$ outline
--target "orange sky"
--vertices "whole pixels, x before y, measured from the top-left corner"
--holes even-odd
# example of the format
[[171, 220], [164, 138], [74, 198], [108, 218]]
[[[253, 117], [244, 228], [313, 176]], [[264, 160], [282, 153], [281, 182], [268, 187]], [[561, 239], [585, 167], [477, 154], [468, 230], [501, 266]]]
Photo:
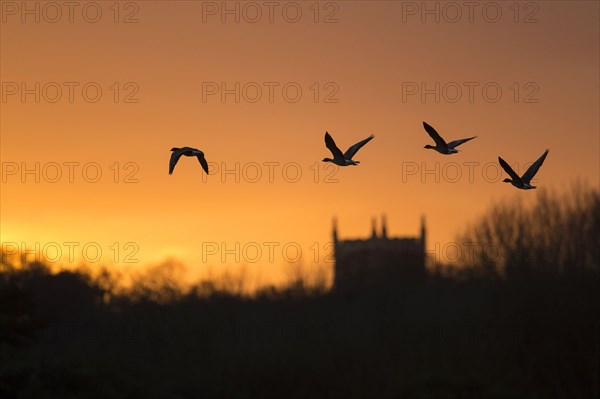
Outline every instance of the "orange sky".
[[[56, 241], [65, 255], [73, 241], [75, 257], [81, 258], [81, 247], [102, 249], [102, 262], [123, 264], [123, 256], [135, 252], [136, 267], [172, 256], [184, 261], [190, 271], [199, 273], [209, 265], [218, 271], [235, 262], [235, 255], [222, 254], [222, 242], [237, 255], [268, 282], [284, 275], [284, 246], [291, 258], [299, 246], [304, 264], [326, 263], [332, 216], [338, 216], [341, 237], [368, 235], [372, 216], [387, 213], [389, 234], [417, 235], [421, 213], [427, 216], [429, 248], [442, 247], [486, 209], [491, 200], [515, 195], [515, 189], [494, 179], [497, 155], [520, 167], [552, 149], [537, 178], [540, 186], [558, 188], [579, 177], [598, 187], [600, 163], [599, 122], [599, 3], [588, 1], [513, 2], [479, 2], [470, 23], [467, 7], [455, 23], [456, 10], [435, 1], [426, 4], [441, 15], [423, 14], [422, 2], [346, 1], [320, 3], [316, 23], [314, 2], [275, 3], [272, 23], [265, 5], [257, 22], [249, 22], [256, 11], [245, 3], [227, 2], [229, 9], [240, 8], [240, 23], [232, 13], [221, 22], [222, 2], [164, 1], [121, 2], [116, 24], [113, 2], [97, 2], [86, 8], [87, 19], [93, 18], [96, 4], [103, 12], [97, 23], [88, 22], [81, 12], [86, 3], [78, 3], [70, 23], [66, 7], [55, 24], [56, 11], [37, 2], [40, 22], [22, 9], [22, 2], [3, 2], [0, 42], [2, 94], [0, 126], [2, 170], [0, 241], [33, 247]], [[320, 160], [330, 155], [322, 139], [327, 129], [343, 149], [373, 133], [377, 137], [356, 155], [361, 165], [336, 171], [337, 182], [324, 183], [329, 170]], [[191, 146], [204, 150], [207, 160], [232, 170], [239, 161], [240, 181], [220, 171], [204, 180], [196, 160], [183, 157], [172, 176], [167, 175], [170, 147]], [[477, 135], [458, 155], [444, 156], [422, 147], [432, 142], [422, 128], [422, 120], [431, 124], [448, 140]], [[240, 101], [202, 92], [215, 85], [240, 83]], [[102, 89], [102, 96], [95, 104], [85, 99], [81, 88], [90, 82]], [[440, 82], [439, 103], [433, 95], [407, 94], [407, 88], [434, 87]], [[290, 97], [299, 86], [303, 95], [297, 102], [285, 101], [282, 87], [287, 84]], [[32, 90], [39, 81], [39, 104], [31, 93], [22, 100], [21, 84]], [[23, 167], [33, 169], [39, 162], [39, 184], [35, 172], [21, 177]], [[298, 7], [303, 12], [297, 23], [287, 22]], [[441, 172], [438, 182], [433, 173], [421, 177], [422, 168]], [[124, 98], [136, 88], [135, 103], [124, 103]], [[256, 86], [262, 87], [262, 97], [252, 104]], [[98, 168], [103, 173], [98, 183], [89, 182]], [[497, 86], [503, 91], [500, 100], [492, 102]], [[270, 103], [267, 82], [272, 82], [274, 98]], [[257, 163], [263, 176], [253, 184]], [[291, 182], [299, 165], [302, 175], [296, 183]], [[122, 23], [131, 12], [137, 23]], [[73, 102], [69, 101], [69, 82], [73, 82]], [[62, 97], [55, 102], [56, 86], [61, 87]], [[116, 81], [120, 89], [117, 103], [114, 99]], [[338, 22], [324, 24], [327, 14]], [[407, 168], [416, 168], [416, 175], [406, 175]], [[73, 169], [73, 182], [69, 181], [69, 162]], [[273, 169], [273, 182], [269, 181], [269, 163]], [[452, 181], [459, 166], [462, 177]], [[502, 15], [492, 23], [497, 7]], [[475, 88], [470, 102], [468, 84]], [[455, 102], [457, 85], [463, 93]], [[537, 192], [518, 192], [534, 198]], [[62, 176], [55, 179], [57, 164]]]

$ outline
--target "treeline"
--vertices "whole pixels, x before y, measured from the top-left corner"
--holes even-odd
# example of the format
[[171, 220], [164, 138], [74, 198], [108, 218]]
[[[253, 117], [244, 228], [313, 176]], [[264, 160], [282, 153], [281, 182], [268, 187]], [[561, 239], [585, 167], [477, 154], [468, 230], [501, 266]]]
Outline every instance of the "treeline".
[[600, 272], [600, 192], [580, 182], [570, 185], [562, 194], [542, 189], [536, 194], [534, 203], [518, 195], [508, 201], [493, 204], [487, 213], [465, 231], [457, 240], [463, 247], [464, 256], [460, 257], [459, 270], [513, 278], [520, 278], [534, 272], [554, 275], [596, 273]]
[[[564, 193], [536, 192], [536, 201], [511, 201], [495, 205], [460, 237], [460, 242], [477, 242], [479, 250], [459, 268], [440, 267], [423, 281], [402, 281], [392, 290], [367, 290], [339, 293], [328, 290], [323, 278], [309, 279], [299, 271], [285, 288], [266, 288], [253, 295], [245, 295], [243, 274], [218, 281], [204, 281], [184, 290], [180, 283], [181, 265], [170, 261], [137, 276], [126, 290], [119, 283], [119, 277], [107, 270], [94, 272], [87, 270], [51, 273], [46, 265], [35, 262], [17, 266], [4, 261], [0, 271], [0, 398], [8, 398], [305, 398], [310, 397], [395, 398], [600, 398], [600, 266], [598, 254], [600, 210], [598, 190], [579, 185]], [[493, 256], [485, 248], [501, 249]]]

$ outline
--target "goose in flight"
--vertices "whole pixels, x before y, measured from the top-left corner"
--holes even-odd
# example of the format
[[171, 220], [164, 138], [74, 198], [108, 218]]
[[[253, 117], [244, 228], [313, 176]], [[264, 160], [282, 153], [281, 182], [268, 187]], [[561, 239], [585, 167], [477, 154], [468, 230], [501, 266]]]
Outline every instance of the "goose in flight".
[[507, 178], [503, 180], [503, 182], [510, 183], [517, 188], [525, 190], [531, 189], [535, 189], [537, 187], [531, 185], [530, 182], [536, 174], [542, 165], [549, 151], [548, 148], [527, 170], [523, 175], [524, 176], [519, 177], [509, 165], [500, 157], [498, 156], [499, 162], [502, 167], [508, 174], [512, 179]]
[[430, 136], [435, 142], [437, 146], [425, 145], [424, 148], [429, 149], [433, 149], [442, 154], [446, 155], [458, 153], [459, 151], [454, 148], [464, 143], [477, 137], [477, 136], [472, 137], [464, 139], [455, 140], [448, 143], [440, 136], [434, 128], [425, 122], [422, 123], [425, 129]]
[[208, 174], [208, 165], [203, 152], [197, 149], [189, 147], [185, 147], [179, 148], [175, 147], [171, 149], [172, 153], [170, 158], [169, 167], [169, 174], [172, 174], [175, 167], [179, 159], [183, 155], [189, 157], [193, 156], [197, 157], [204, 171]]
[[353, 145], [344, 153], [337, 147], [333, 139], [327, 131], [325, 134], [325, 143], [327, 147], [332, 153], [334, 158], [324, 158], [322, 162], [331, 162], [340, 166], [357, 165], [361, 162], [352, 160], [352, 158], [358, 151], [361, 148], [367, 143], [374, 138], [374, 135], [372, 134], [367, 138]]

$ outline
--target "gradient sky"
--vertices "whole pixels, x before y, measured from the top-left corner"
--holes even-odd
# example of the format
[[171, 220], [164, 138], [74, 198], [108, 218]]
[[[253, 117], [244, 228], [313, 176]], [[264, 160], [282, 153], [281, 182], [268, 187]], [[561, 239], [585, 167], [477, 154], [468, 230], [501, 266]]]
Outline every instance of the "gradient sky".
[[[39, 3], [40, 22], [22, 10], [21, 2], [3, 2], [0, 40], [2, 98], [0, 119], [2, 172], [0, 241], [33, 247], [56, 241], [66, 255], [65, 242], [77, 242], [74, 254], [81, 261], [81, 248], [90, 243], [101, 248], [104, 257], [94, 264], [114, 264], [136, 268], [172, 257], [184, 262], [192, 274], [235, 265], [235, 254], [222, 259], [222, 243], [231, 250], [239, 243], [240, 263], [260, 273], [262, 281], [279, 281], [285, 273], [284, 245], [294, 259], [294, 247], [301, 247], [303, 265], [327, 263], [332, 217], [338, 216], [341, 237], [368, 236], [372, 216], [387, 214], [390, 235], [417, 235], [421, 213], [427, 216], [429, 249], [443, 248], [494, 201], [517, 195], [535, 197], [537, 192], [518, 192], [501, 182], [496, 161], [499, 154], [521, 171], [550, 147], [550, 154], [537, 177], [539, 186], [561, 188], [577, 177], [598, 188], [600, 176], [599, 104], [599, 3], [595, 1], [478, 2], [471, 22], [465, 6], [460, 17], [443, 2], [427, 2], [427, 7], [439, 10], [439, 23], [434, 14], [423, 14], [422, 2], [362, 1], [321, 2], [316, 16], [313, 2], [276, 3], [272, 23], [264, 5], [260, 20], [250, 23], [256, 10], [237, 2], [227, 2], [229, 9], [240, 8], [240, 23], [231, 15], [220, 16], [222, 2], [164, 1], [121, 2], [116, 24], [112, 2], [97, 2], [103, 12], [98, 22], [90, 23], [82, 16], [83, 2], [75, 9], [71, 23], [65, 7], [57, 23], [50, 22], [57, 12]], [[322, 142], [325, 129], [331, 133], [342, 150], [372, 133], [377, 137], [356, 155], [362, 165], [338, 170], [328, 184], [325, 177], [333, 171], [319, 161], [330, 154]], [[183, 157], [172, 176], [167, 175], [170, 147], [191, 146], [204, 150], [207, 160], [232, 170], [239, 163], [240, 181], [220, 170], [204, 180], [197, 160]], [[431, 124], [448, 140], [477, 135], [458, 155], [444, 156], [422, 147], [432, 142], [422, 128], [422, 120]], [[258, 83], [263, 88], [260, 101], [245, 101], [256, 94], [251, 84], [236, 104], [232, 93], [222, 101], [219, 94], [202, 97], [206, 85]], [[103, 95], [97, 103], [85, 101], [81, 88], [91, 81], [100, 86]], [[439, 103], [433, 95], [407, 94], [407, 88], [434, 87], [440, 82]], [[296, 103], [283, 99], [282, 87], [289, 83], [303, 91]], [[21, 100], [21, 83], [31, 90], [40, 82], [40, 103], [30, 94]], [[84, 179], [82, 167], [91, 163], [85, 177], [92, 180], [97, 166], [103, 175], [95, 184]], [[22, 177], [23, 166], [32, 169], [40, 163], [39, 184], [34, 173]], [[124, 264], [123, 257], [136, 249], [137, 264]], [[62, 87], [62, 97], [52, 104], [55, 92], [51, 81]], [[71, 103], [66, 82], [78, 82]], [[273, 103], [264, 82], [276, 82]], [[298, 23], [288, 22], [298, 7], [303, 11]], [[135, 104], [122, 101], [136, 87]], [[79, 162], [69, 183], [69, 162]], [[269, 181], [269, 163], [280, 163], [274, 166], [273, 182]], [[421, 171], [438, 169], [439, 182], [433, 173], [422, 176]], [[63, 177], [52, 183], [58, 163]], [[496, 87], [501, 88], [501, 99], [492, 103]], [[474, 82], [473, 102], [465, 82]], [[131, 12], [137, 23], [122, 23]], [[303, 175], [293, 184], [297, 164]], [[256, 163], [263, 176], [255, 184]], [[116, 81], [120, 89], [118, 103], [114, 99]], [[335, 102], [324, 102], [333, 90]], [[338, 22], [323, 23], [328, 14]], [[456, 85], [463, 89], [456, 102]], [[457, 165], [462, 176], [455, 180]], [[502, 15], [493, 23], [498, 8]]]

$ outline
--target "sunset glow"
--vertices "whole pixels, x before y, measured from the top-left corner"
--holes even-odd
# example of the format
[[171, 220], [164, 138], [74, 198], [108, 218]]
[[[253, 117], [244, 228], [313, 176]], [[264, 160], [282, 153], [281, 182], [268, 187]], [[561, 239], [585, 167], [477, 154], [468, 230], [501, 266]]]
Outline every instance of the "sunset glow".
[[[102, 13], [95, 23], [95, 6], [56, 9], [31, 1], [29, 15], [21, 2], [3, 1], [0, 42], [2, 94], [0, 119], [2, 172], [0, 231], [4, 251], [46, 249], [50, 257], [61, 251], [61, 263], [117, 266], [134, 270], [172, 258], [181, 261], [192, 276], [244, 265], [264, 283], [284, 281], [290, 263], [331, 266], [331, 222], [337, 216], [341, 238], [369, 236], [372, 218], [386, 214], [390, 235], [417, 236], [422, 214], [427, 218], [428, 248], [443, 259], [442, 249], [494, 201], [516, 195], [496, 162], [499, 154], [520, 173], [548, 147], [551, 152], [536, 179], [541, 188], [560, 188], [577, 177], [598, 188], [600, 159], [599, 122], [599, 7], [597, 2], [538, 1], [536, 10], [519, 3], [497, 2], [501, 16], [483, 2], [469, 13], [467, 8], [454, 10], [437, 3], [438, 11], [425, 13], [420, 2], [361, 1], [280, 3], [271, 10], [260, 3], [175, 1], [96, 2]], [[320, 161], [330, 155], [322, 138], [329, 130], [341, 149], [372, 134], [376, 137], [355, 156], [361, 165], [342, 169]], [[455, 155], [443, 156], [422, 147], [432, 143], [421, 125], [426, 120], [448, 139], [477, 136]], [[212, 170], [207, 178], [194, 158], [181, 158], [172, 177], [168, 173], [169, 148], [189, 145], [203, 150]], [[515, 193], [526, 198], [540, 195], [537, 191]]]

